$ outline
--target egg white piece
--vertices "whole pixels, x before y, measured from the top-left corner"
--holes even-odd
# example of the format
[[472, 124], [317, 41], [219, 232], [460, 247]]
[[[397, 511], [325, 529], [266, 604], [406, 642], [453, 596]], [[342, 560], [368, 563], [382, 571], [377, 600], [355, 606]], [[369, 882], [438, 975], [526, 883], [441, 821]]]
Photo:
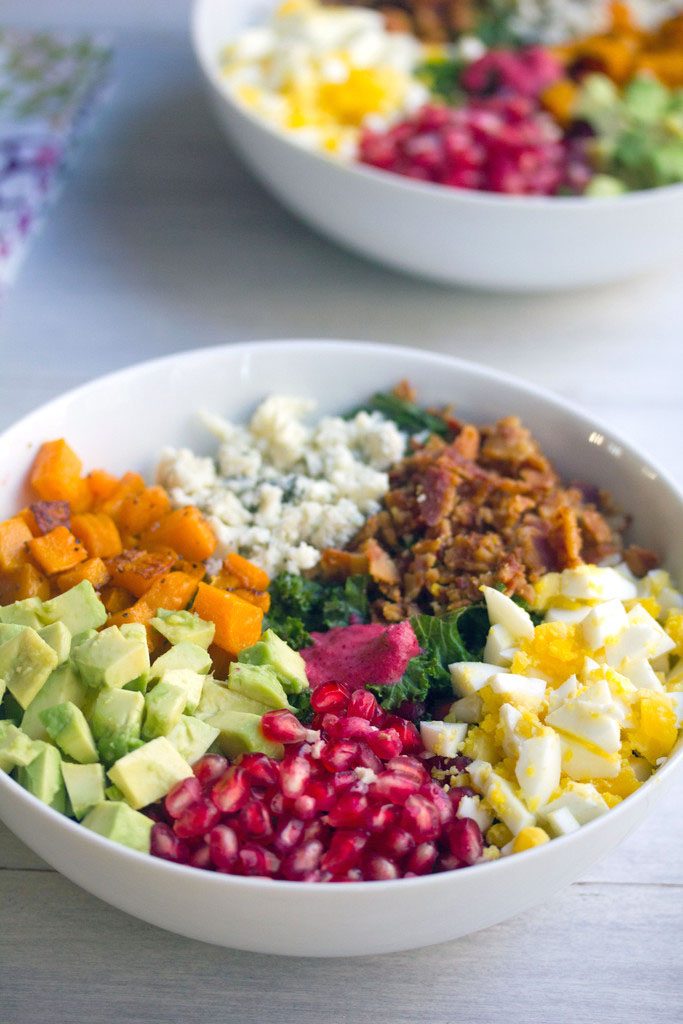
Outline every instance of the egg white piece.
[[506, 703], [501, 706], [499, 714], [499, 721], [502, 732], [502, 744], [504, 752], [510, 757], [518, 755], [521, 739], [517, 729], [518, 725], [522, 717], [522, 713], [515, 707], [512, 704]]
[[597, 749], [590, 749], [583, 743], [562, 733], [560, 737], [562, 752], [562, 770], [572, 779], [579, 782], [591, 781], [596, 778], [614, 778], [620, 773], [620, 759], [618, 754], [609, 754], [601, 752]]
[[677, 725], [679, 728], [683, 727], [683, 693], [682, 691], [668, 693], [671, 699], [672, 705], [677, 721]]
[[676, 645], [660, 625], [642, 605], [636, 605], [627, 613], [628, 625], [616, 641], [607, 645], [605, 651], [605, 659], [609, 665], [618, 668], [621, 664], [634, 658], [644, 656], [647, 660], [652, 662], [673, 650]]
[[609, 807], [594, 785], [587, 783], [568, 782], [563, 788], [561, 795], [548, 803], [542, 808], [541, 816], [546, 817], [559, 810], [564, 808], [569, 810], [579, 825], [583, 825], [608, 811]]
[[450, 673], [454, 695], [462, 697], [474, 694], [488, 684], [491, 677], [501, 671], [501, 667], [496, 664], [490, 664], [486, 662], [457, 662], [448, 666]]
[[468, 767], [468, 772], [475, 786], [483, 794], [494, 813], [510, 830], [515, 836], [523, 828], [535, 824], [535, 817], [514, 792], [510, 784], [493, 770], [491, 765], [481, 760], [475, 760]]
[[461, 818], [470, 818], [475, 820], [483, 834], [486, 832], [493, 822], [493, 815], [482, 804], [481, 798], [477, 796], [465, 796], [460, 799], [456, 813], [456, 817]]
[[426, 750], [441, 757], [451, 758], [456, 757], [465, 739], [468, 727], [467, 723], [451, 723], [443, 721], [420, 722], [420, 732], [422, 741]]
[[574, 673], [562, 684], [554, 690], [549, 690], [548, 697], [549, 712], [553, 711], [562, 704], [576, 696], [579, 690], [579, 682], [577, 677]]
[[661, 692], [664, 688], [656, 673], [647, 659], [643, 657], [628, 660], [622, 663], [620, 667], [620, 673], [624, 676], [633, 684], [636, 689], [646, 689]]
[[513, 659], [516, 649], [513, 637], [502, 624], [494, 624], [489, 630], [484, 651], [484, 662], [504, 668], [508, 668]]
[[552, 729], [545, 729], [540, 735], [524, 740], [519, 747], [519, 755], [515, 769], [515, 773], [524, 799], [530, 811], [535, 812], [548, 801], [559, 785], [561, 773], [561, 745], [559, 737]]
[[636, 585], [613, 568], [582, 565], [575, 568], [562, 570], [560, 582], [560, 591], [563, 596], [576, 600], [599, 601], [605, 601], [616, 599], [621, 601], [633, 599], [637, 596]]
[[534, 624], [529, 614], [522, 608], [503, 593], [491, 587], [483, 586], [482, 588], [490, 621], [494, 625], [500, 625], [504, 627], [515, 641], [532, 638], [534, 634]]
[[456, 701], [451, 706], [446, 720], [458, 722], [464, 722], [470, 724], [476, 724], [481, 720], [482, 714], [482, 699], [475, 693], [464, 697]]
[[628, 627], [629, 623], [626, 611], [621, 601], [614, 599], [602, 603], [590, 609], [581, 624], [581, 631], [585, 642], [591, 650], [595, 651], [614, 641]]
[[509, 702], [533, 709], [537, 709], [543, 704], [547, 682], [542, 679], [509, 673], [494, 674], [489, 681], [489, 685], [493, 693], [504, 696]]
[[550, 832], [556, 837], [570, 834], [578, 830], [581, 827], [568, 808], [565, 807], [549, 813], [546, 817], [546, 822]]
[[621, 745], [620, 728], [619, 723], [612, 714], [604, 709], [604, 705], [579, 699], [575, 699], [564, 704], [546, 716], [546, 723], [569, 737], [597, 748], [600, 753], [613, 754], [619, 751]]
[[554, 607], [549, 609], [545, 616], [544, 621], [549, 623], [556, 622], [561, 622], [570, 625], [578, 624], [584, 621], [591, 609], [588, 607], [581, 607], [573, 609]]

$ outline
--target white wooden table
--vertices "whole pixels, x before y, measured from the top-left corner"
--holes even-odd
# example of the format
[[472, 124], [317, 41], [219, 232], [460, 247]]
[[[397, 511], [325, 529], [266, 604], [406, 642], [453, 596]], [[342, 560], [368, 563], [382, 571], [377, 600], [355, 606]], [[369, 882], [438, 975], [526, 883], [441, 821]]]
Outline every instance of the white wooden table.
[[[116, 91], [15, 287], [0, 308], [0, 427], [76, 382], [166, 352], [246, 338], [298, 336], [356, 337], [416, 344], [502, 367], [566, 394], [652, 452], [664, 467], [682, 477], [683, 263], [623, 286], [566, 296], [508, 297], [449, 290], [404, 278], [348, 255], [300, 225], [270, 199], [233, 158], [211, 121], [192, 58], [186, 28], [185, 0], [60, 0], [3, 0], [1, 22], [111, 29], [117, 33]], [[683, 893], [683, 780], [642, 828], [590, 874], [544, 907], [470, 938], [419, 952], [360, 960], [290, 960], [230, 952], [177, 938], [115, 911], [59, 877], [0, 826], [0, 1024], [203, 1024], [208, 1021], [353, 1024], [371, 1019], [375, 1024], [549, 1024], [621, 1024], [636, 1017], [647, 1024], [681, 1021]]]

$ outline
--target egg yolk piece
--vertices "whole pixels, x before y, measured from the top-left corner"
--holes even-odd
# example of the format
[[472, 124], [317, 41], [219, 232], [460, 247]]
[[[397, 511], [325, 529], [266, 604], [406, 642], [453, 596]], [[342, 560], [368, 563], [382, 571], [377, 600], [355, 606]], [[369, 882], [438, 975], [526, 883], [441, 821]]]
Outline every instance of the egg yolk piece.
[[636, 722], [635, 727], [627, 732], [628, 739], [635, 750], [653, 764], [660, 758], [668, 755], [675, 745], [678, 735], [676, 717], [667, 694], [643, 692], [633, 709]]
[[523, 640], [511, 666], [511, 672], [530, 675], [539, 675], [555, 686], [561, 685], [571, 676], [580, 672], [585, 661], [586, 649], [582, 642], [579, 629], [576, 625], [559, 622], [541, 624], [535, 628], [533, 637]]

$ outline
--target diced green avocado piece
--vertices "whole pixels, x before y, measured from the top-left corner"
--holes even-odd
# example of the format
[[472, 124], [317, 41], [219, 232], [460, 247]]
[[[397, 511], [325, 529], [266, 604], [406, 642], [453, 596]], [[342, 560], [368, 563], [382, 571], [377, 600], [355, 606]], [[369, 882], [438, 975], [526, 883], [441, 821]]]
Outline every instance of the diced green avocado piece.
[[656, 147], [652, 152], [651, 156], [657, 185], [673, 184], [683, 181], [683, 140], [671, 140]]
[[21, 728], [32, 738], [38, 740], [48, 740], [48, 734], [39, 715], [46, 709], [69, 701], [86, 712], [86, 701], [89, 691], [76, 672], [68, 662], [56, 668], [26, 710], [21, 721]]
[[38, 597], [31, 597], [0, 608], [0, 622], [28, 626], [37, 630], [47, 624], [43, 611], [43, 603]]
[[151, 831], [153, 824], [152, 820], [123, 803], [104, 801], [94, 806], [80, 823], [87, 828], [113, 841], [143, 853], [149, 853]]
[[68, 628], [73, 636], [90, 629], [97, 629], [106, 623], [107, 614], [106, 610], [89, 581], [85, 580], [66, 592], [45, 602], [42, 607], [42, 616], [45, 624], [61, 621]]
[[[24, 710], [15, 699], [12, 694], [5, 690], [4, 695], [0, 700], [0, 713], [2, 717], [11, 721], [17, 726], [21, 726]], [[3, 679], [3, 686], [5, 685]]]
[[243, 753], [255, 751], [264, 753], [273, 758], [281, 759], [284, 755], [284, 749], [282, 745], [268, 740], [264, 737], [260, 726], [261, 720], [260, 716], [247, 713], [231, 711], [221, 711], [208, 720], [208, 724], [219, 730], [218, 743], [223, 753], [228, 757], [232, 759]]
[[104, 686], [112, 688], [120, 688], [149, 671], [149, 654], [146, 640], [142, 641], [137, 637], [125, 636], [117, 626], [110, 626], [83, 643], [73, 651], [72, 660], [83, 680], [87, 685], [97, 688]]
[[7, 640], [11, 639], [27, 627], [23, 625], [8, 623], [0, 623], [0, 645], [4, 644]]
[[584, 193], [586, 196], [597, 197], [605, 197], [621, 195], [627, 191], [627, 186], [619, 179], [611, 175], [597, 174], [589, 181]]
[[212, 666], [211, 657], [205, 649], [193, 643], [180, 642], [155, 660], [151, 667], [150, 674], [151, 679], [160, 679], [167, 671], [179, 669], [188, 669], [201, 674], [208, 674]]
[[0, 678], [0, 704], [1, 704], [6, 692], [6, 684], [4, 680]]
[[62, 761], [62, 773], [67, 793], [75, 817], [80, 820], [91, 808], [105, 799], [105, 778], [103, 766], [97, 763], [87, 764], [74, 764]]
[[61, 763], [61, 757], [58, 749], [50, 744], [35, 740], [33, 744], [39, 748], [39, 752], [26, 767], [19, 767], [16, 778], [19, 784], [39, 799], [61, 813], [66, 813], [66, 792], [62, 775]]
[[125, 623], [120, 626], [121, 634], [130, 639], [134, 639], [147, 644], [147, 632], [144, 624], [140, 622], [133, 622], [129, 623]]
[[202, 648], [207, 649], [213, 641], [215, 630], [215, 624], [202, 619], [195, 613], [186, 610], [172, 611], [164, 609], [159, 609], [156, 616], [151, 620], [151, 625], [173, 645], [183, 642], [189, 642]]
[[166, 735], [178, 724], [185, 708], [187, 697], [186, 690], [161, 680], [151, 691], [147, 693], [145, 699], [146, 709], [143, 727], [143, 738], [148, 739]]
[[242, 651], [238, 657], [238, 663], [269, 666], [276, 674], [286, 693], [298, 694], [309, 686], [305, 668], [305, 663], [299, 652], [292, 649], [279, 637], [271, 630], [267, 630], [256, 644]]
[[56, 622], [42, 628], [38, 632], [40, 637], [55, 651], [58, 660], [58, 664], [62, 664], [68, 659], [71, 648], [71, 634], [65, 625], [61, 622]]
[[105, 788], [105, 799], [113, 801], [125, 801], [124, 797], [120, 790], [115, 785], [111, 785]]
[[77, 647], [96, 636], [98, 631], [95, 629], [89, 629], [79, 633], [72, 637], [71, 644], [71, 650], [73, 651]]
[[193, 774], [190, 766], [166, 737], [161, 736], [154, 739], [117, 761], [109, 771], [109, 778], [121, 791], [132, 808], [138, 809], [156, 801], [165, 796], [174, 785]]
[[0, 678], [5, 681], [7, 687], [22, 707], [27, 708], [46, 682], [50, 675], [57, 665], [57, 656], [52, 648], [31, 628], [26, 628], [0, 646]]
[[0, 725], [0, 770], [8, 773], [15, 768], [28, 766], [41, 750], [36, 743], [12, 722], [8, 720], [1, 720]]
[[125, 685], [122, 689], [138, 692], [144, 695], [146, 693], [149, 683], [149, 673], [144, 673]]
[[100, 757], [105, 765], [110, 765], [142, 744], [140, 737], [145, 704], [142, 694], [136, 691], [104, 689], [99, 693], [92, 712], [90, 723]]
[[186, 695], [186, 702], [184, 710], [187, 714], [194, 714], [200, 702], [204, 685], [208, 676], [186, 669], [172, 669], [164, 672], [160, 682], [167, 683], [184, 691]]
[[185, 760], [192, 765], [209, 749], [219, 735], [219, 729], [195, 717], [183, 715], [177, 725], [168, 733], [167, 738]]
[[48, 733], [52, 739], [66, 756], [81, 764], [88, 764], [95, 763], [99, 760], [98, 753], [91, 730], [81, 710], [71, 702], [65, 702], [40, 712], [40, 717]]
[[626, 110], [637, 120], [643, 122], [652, 122], [660, 120], [668, 109], [671, 94], [667, 88], [655, 78], [640, 76], [631, 80], [624, 89], [623, 100]]
[[204, 685], [200, 702], [196, 712], [197, 717], [207, 720], [217, 713], [223, 711], [235, 711], [254, 714], [260, 716], [264, 714], [269, 710], [268, 706], [228, 689], [226, 685], [218, 683], [209, 676]]
[[290, 708], [285, 691], [274, 670], [266, 665], [252, 665], [235, 662], [230, 665], [228, 677], [228, 688], [232, 691], [264, 704], [270, 708], [285, 709]]

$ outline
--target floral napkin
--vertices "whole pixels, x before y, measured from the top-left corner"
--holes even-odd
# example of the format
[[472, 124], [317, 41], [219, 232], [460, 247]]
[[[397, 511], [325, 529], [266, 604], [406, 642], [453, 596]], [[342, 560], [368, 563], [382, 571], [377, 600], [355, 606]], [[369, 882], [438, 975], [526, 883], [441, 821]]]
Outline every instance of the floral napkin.
[[0, 287], [11, 283], [25, 254], [28, 242], [40, 222], [47, 203], [54, 195], [78, 138], [105, 90], [112, 51], [101, 40], [88, 36], [6, 29], [0, 29]]

